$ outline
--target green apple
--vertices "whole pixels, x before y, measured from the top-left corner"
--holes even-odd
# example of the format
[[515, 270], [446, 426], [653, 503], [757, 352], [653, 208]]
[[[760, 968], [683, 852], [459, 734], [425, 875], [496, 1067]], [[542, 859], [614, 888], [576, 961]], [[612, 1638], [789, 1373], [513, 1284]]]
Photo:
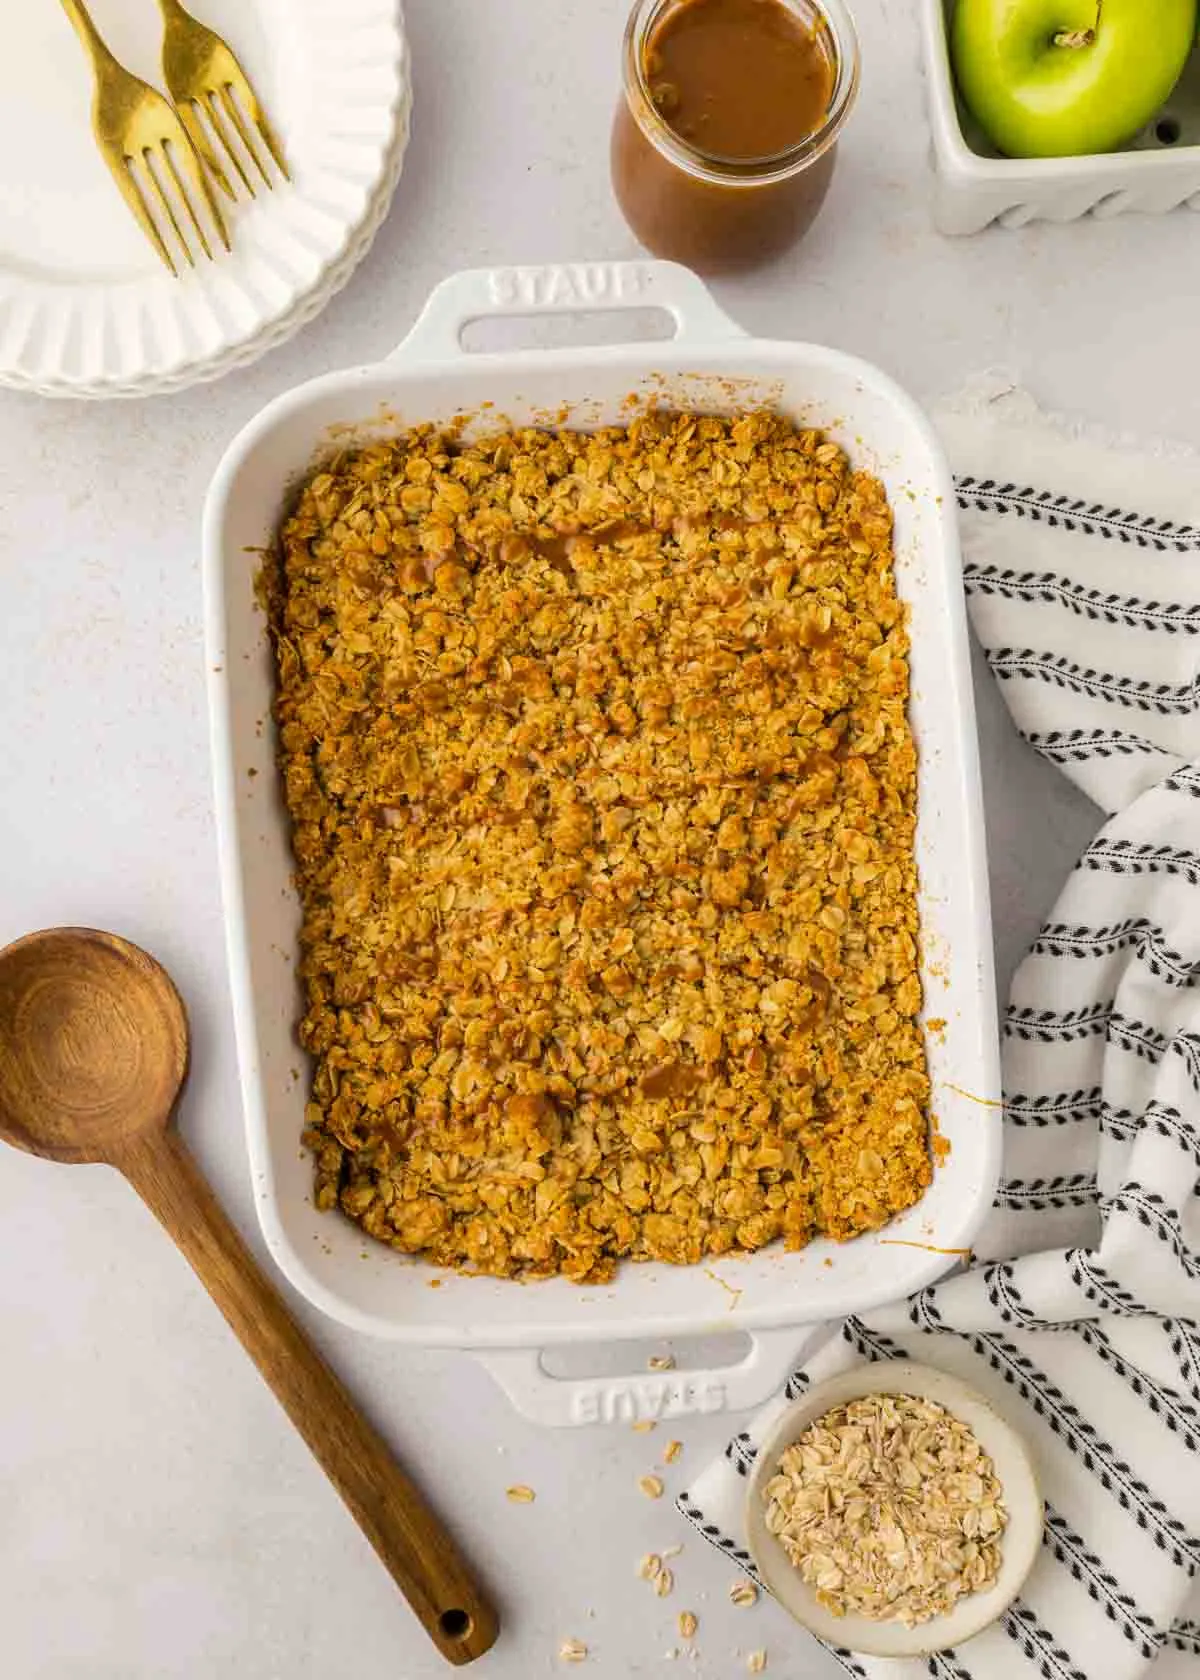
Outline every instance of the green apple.
[[1173, 91], [1197, 36], [1197, 0], [956, 0], [951, 29], [952, 60], [961, 95], [976, 118], [1001, 152], [1017, 157], [1050, 157], [1108, 152], [1128, 143]]

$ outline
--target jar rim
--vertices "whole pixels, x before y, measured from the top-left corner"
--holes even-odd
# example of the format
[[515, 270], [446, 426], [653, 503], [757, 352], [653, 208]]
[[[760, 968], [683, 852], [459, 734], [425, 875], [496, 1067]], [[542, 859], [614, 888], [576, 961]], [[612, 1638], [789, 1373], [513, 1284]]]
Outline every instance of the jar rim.
[[835, 76], [828, 109], [820, 127], [789, 147], [763, 156], [733, 158], [705, 151], [678, 135], [657, 111], [645, 73], [644, 50], [653, 29], [665, 12], [687, 0], [635, 0], [625, 28], [623, 51], [624, 92], [632, 115], [648, 141], [678, 166], [695, 176], [728, 186], [765, 184], [796, 174], [819, 159], [835, 142], [854, 104], [860, 76], [860, 48], [854, 23], [844, 0], [779, 0], [782, 5], [811, 14], [824, 26], [832, 40]]

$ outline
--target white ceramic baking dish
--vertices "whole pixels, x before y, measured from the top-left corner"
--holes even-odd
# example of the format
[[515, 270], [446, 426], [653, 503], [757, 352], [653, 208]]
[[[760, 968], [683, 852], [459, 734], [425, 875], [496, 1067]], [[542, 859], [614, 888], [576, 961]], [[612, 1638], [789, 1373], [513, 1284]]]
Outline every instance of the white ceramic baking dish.
[[[971, 682], [951, 482], [933, 431], [911, 400], [875, 368], [823, 347], [744, 336], [690, 272], [672, 264], [640, 262], [472, 271], [444, 281], [395, 355], [377, 365], [322, 377], [275, 401], [234, 440], [213, 480], [204, 521], [207, 644], [219, 833], [232, 989], [255, 1201], [270, 1250], [295, 1288], [338, 1321], [380, 1337], [478, 1351], [524, 1412], [549, 1422], [582, 1422], [754, 1405], [776, 1386], [802, 1339], [797, 1328], [899, 1297], [941, 1275], [968, 1244], [991, 1200], [999, 1163], [998, 1059], [986, 869]], [[840, 1247], [823, 1241], [796, 1255], [774, 1250], [699, 1266], [625, 1265], [609, 1287], [580, 1287], [557, 1279], [534, 1284], [442, 1274], [373, 1243], [340, 1215], [316, 1212], [310, 1197], [311, 1168], [299, 1141], [309, 1074], [294, 1035], [300, 1004], [294, 969], [299, 917], [270, 719], [272, 674], [263, 616], [254, 596], [258, 552], [270, 544], [289, 490], [331, 439], [484, 410], [484, 425], [562, 415], [585, 427], [618, 418], [629, 395], [720, 413], [767, 401], [842, 441], [855, 462], [883, 477], [896, 515], [898, 588], [912, 610], [914, 724], [920, 750], [919, 865], [927, 1016], [944, 1022], [928, 1034], [936, 1123], [946, 1151], [925, 1199], [883, 1232]], [[477, 355], [461, 348], [463, 327], [484, 316], [649, 308], [664, 311], [675, 329], [672, 341]], [[561, 1382], [544, 1372], [539, 1352], [556, 1344], [704, 1335], [748, 1331], [752, 1347], [739, 1365]]]

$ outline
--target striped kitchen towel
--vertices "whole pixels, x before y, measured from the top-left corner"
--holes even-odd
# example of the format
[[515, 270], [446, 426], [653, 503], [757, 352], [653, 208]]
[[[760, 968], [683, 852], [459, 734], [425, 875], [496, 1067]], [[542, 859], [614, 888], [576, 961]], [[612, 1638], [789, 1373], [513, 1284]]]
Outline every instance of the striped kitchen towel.
[[885, 1680], [1132, 1680], [1196, 1680], [1200, 1672], [1200, 862], [1200, 459], [1168, 446], [1145, 448], [1043, 415], [1023, 392], [996, 380], [940, 412], [939, 425], [956, 474], [971, 619], [1023, 737], [1100, 805], [1109, 819], [1078, 863], [1015, 981], [1004, 1027], [1005, 1159], [998, 1195], [970, 1268], [905, 1302], [838, 1326], [769, 1406], [677, 1502], [684, 1517], [750, 1574], [741, 1514], [748, 1466], [786, 1397], [861, 1360], [917, 1359], [947, 1369], [991, 1396], [1022, 1431], [1037, 1460], [1047, 1507], [1042, 1551], [1023, 1593], [1001, 1621], [957, 1650], [927, 1660], [884, 1663], [836, 1651], [850, 1673]]

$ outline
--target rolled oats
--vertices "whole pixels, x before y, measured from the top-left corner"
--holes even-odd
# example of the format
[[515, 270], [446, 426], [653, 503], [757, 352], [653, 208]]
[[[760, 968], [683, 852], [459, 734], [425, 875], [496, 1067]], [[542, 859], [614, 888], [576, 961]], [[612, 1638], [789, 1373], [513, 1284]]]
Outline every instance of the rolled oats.
[[681, 1638], [688, 1642], [693, 1639], [697, 1631], [698, 1625], [698, 1619], [692, 1611], [681, 1611], [678, 1617], [678, 1627]]
[[661, 1478], [656, 1475], [645, 1475], [639, 1478], [638, 1486], [642, 1493], [652, 1499], [658, 1499], [662, 1497], [664, 1490], [664, 1484]]
[[730, 1602], [737, 1607], [749, 1607], [754, 1605], [758, 1598], [758, 1591], [753, 1583], [744, 1580], [733, 1583], [729, 1591]]
[[535, 1491], [527, 1485], [517, 1484], [506, 1489], [506, 1496], [511, 1503], [531, 1503], [535, 1501], [536, 1497]]
[[563, 1641], [560, 1646], [558, 1654], [561, 1661], [571, 1663], [580, 1663], [586, 1660], [588, 1653], [588, 1649], [585, 1643], [577, 1639], [571, 1638]]
[[899, 1394], [868, 1396], [832, 1410], [810, 1426], [780, 1458], [778, 1472], [764, 1487], [767, 1523], [821, 1603], [838, 1616], [848, 1613], [915, 1626], [949, 1610], [960, 1597], [991, 1585], [1000, 1568], [1000, 1537], [1008, 1519], [993, 1466], [969, 1428], [936, 1402]]
[[594, 433], [524, 430], [465, 444], [428, 428], [338, 456], [306, 481], [284, 525], [270, 594], [281, 762], [303, 908], [300, 970], [308, 999], [299, 1034], [316, 1063], [305, 1128], [321, 1208], [338, 1206], [374, 1237], [439, 1264], [499, 1275], [604, 1280], [621, 1257], [674, 1261], [872, 1230], [918, 1199], [931, 1176], [916, 939], [915, 752], [907, 721], [908, 634], [892, 571], [891, 516], [882, 487], [818, 434], [763, 411], [731, 419], [657, 413]]

